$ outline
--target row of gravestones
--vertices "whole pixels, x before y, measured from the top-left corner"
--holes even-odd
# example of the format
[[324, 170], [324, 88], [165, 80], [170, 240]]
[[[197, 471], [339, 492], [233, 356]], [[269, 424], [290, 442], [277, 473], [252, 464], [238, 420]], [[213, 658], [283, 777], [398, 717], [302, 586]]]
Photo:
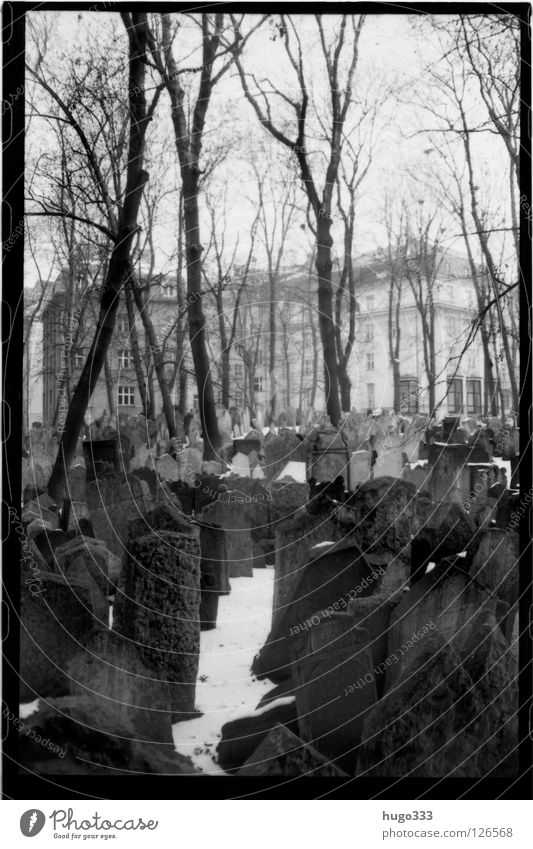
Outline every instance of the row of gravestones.
[[[68, 494], [71, 500], [70, 525], [68, 532], [59, 531], [57, 515], [48, 495], [39, 496], [25, 506], [22, 517], [30, 552], [22, 567], [21, 702], [42, 698], [38, 709], [24, 726], [22, 749], [23, 768], [57, 774], [66, 771], [96, 772], [117, 767], [148, 772], [194, 772], [191, 762], [172, 751], [171, 723], [195, 716], [194, 700], [198, 661], [200, 628], [213, 627], [217, 620], [212, 601], [230, 590], [229, 575], [251, 575], [254, 565], [264, 565], [264, 553], [256, 540], [268, 537], [271, 521], [294, 512], [305, 500], [306, 487], [279, 484], [274, 497], [251, 479], [239, 481], [244, 492], [226, 488], [226, 500], [200, 506], [201, 520], [192, 525], [171, 489], [153, 470], [146, 469], [147, 476], [108, 474], [87, 481], [85, 468], [78, 464], [68, 474]], [[46, 736], [63, 740], [64, 758], [34, 743]], [[80, 766], [81, 753], [91, 753]], [[117, 734], [123, 742], [111, 744]]]
[[[358, 503], [305, 516], [305, 511], [276, 526], [276, 563], [272, 629], [251, 670], [260, 678], [268, 678], [277, 686], [251, 715], [223, 726], [218, 759], [225, 770], [246, 775], [331, 775], [333, 769], [360, 776], [507, 776], [517, 773], [517, 659], [518, 545], [516, 534], [497, 528], [477, 527], [455, 504], [434, 504], [404, 481], [374, 480], [359, 493]], [[422, 575], [411, 576], [411, 536], [426, 542], [436, 568]]]

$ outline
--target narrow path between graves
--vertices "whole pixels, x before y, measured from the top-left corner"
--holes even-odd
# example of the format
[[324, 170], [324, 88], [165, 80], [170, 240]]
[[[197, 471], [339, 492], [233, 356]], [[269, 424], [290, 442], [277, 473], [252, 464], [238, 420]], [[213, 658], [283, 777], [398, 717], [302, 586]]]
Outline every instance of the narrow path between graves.
[[274, 568], [255, 569], [253, 578], [231, 578], [231, 594], [220, 597], [216, 629], [202, 632], [195, 706], [204, 714], [197, 719], [173, 725], [173, 738], [177, 750], [184, 755], [190, 756], [196, 766], [206, 774], [227, 775], [215, 761], [216, 749], [224, 723], [253, 712], [263, 695], [274, 686], [271, 681], [253, 679], [250, 670], [253, 658], [264, 643], [270, 629], [272, 608]]

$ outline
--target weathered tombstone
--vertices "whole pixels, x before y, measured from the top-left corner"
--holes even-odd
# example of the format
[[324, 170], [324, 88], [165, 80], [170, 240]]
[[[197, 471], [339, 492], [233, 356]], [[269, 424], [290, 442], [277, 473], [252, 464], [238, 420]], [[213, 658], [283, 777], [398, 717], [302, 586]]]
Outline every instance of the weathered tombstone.
[[386, 692], [390, 690], [401, 677], [407, 665], [413, 662], [417, 656], [425, 651], [424, 646], [429, 634], [437, 628], [459, 657], [463, 654], [463, 646], [469, 641], [474, 623], [481, 614], [485, 615], [488, 621], [495, 621], [498, 600], [480, 585], [462, 572], [457, 571], [452, 567], [444, 574], [437, 568], [428, 573], [406, 593], [392, 614], [389, 628], [388, 655], [398, 654], [398, 661], [386, 670]]
[[397, 432], [387, 435], [378, 452], [374, 472], [375, 476], [389, 476], [395, 478], [401, 478], [404, 464], [403, 455], [403, 436]]
[[[102, 703], [96, 708], [94, 702], [75, 696], [67, 696], [39, 703], [38, 710], [25, 719], [20, 734], [18, 756], [21, 769], [33, 776], [37, 774], [56, 775], [108, 775], [114, 778], [118, 775], [151, 774], [177, 775], [198, 773], [191, 760], [175, 751], [173, 744], [156, 743], [152, 744], [138, 742], [136, 731], [127, 717], [118, 715]], [[48, 739], [49, 745], [41, 744]]]
[[307, 460], [307, 478], [313, 478], [318, 482], [330, 482], [341, 476], [350, 488], [349, 476], [350, 472], [350, 452], [346, 443], [346, 439], [343, 432], [336, 429], [325, 427], [310, 434], [306, 441], [308, 449]]
[[308, 559], [310, 549], [315, 545], [326, 541], [331, 542], [340, 540], [346, 536], [347, 529], [337, 521], [329, 508], [312, 514], [303, 508], [295, 513], [293, 518], [277, 522], [275, 530], [275, 572], [273, 602], [272, 629], [274, 629], [283, 615], [298, 581], [302, 570]]
[[359, 549], [350, 542], [334, 543], [312, 547], [307, 564], [303, 569], [281, 616], [274, 623], [264, 646], [254, 660], [252, 671], [260, 678], [268, 677], [276, 683], [289, 676], [294, 642], [299, 642], [302, 634], [306, 634], [323, 611], [339, 612], [346, 609], [350, 598], [360, 594], [365, 596], [375, 591], [379, 577], [366, 562]]
[[361, 485], [345, 504], [341, 513], [351, 525], [356, 542], [365, 552], [385, 547], [397, 554], [407, 557], [412, 536], [424, 525], [433, 506], [427, 497], [417, 492], [415, 486], [400, 479], [389, 477], [377, 477]]
[[[365, 716], [377, 699], [376, 684], [372, 674], [373, 668], [372, 654], [368, 646], [370, 640], [366, 629], [358, 626], [348, 613], [335, 613], [325, 619], [323, 613], [311, 618], [312, 625], [307, 633], [304, 654], [292, 662], [292, 676], [295, 690], [301, 736], [339, 766], [351, 774], [355, 773], [357, 748], [360, 741]], [[372, 679], [362, 687], [358, 686], [358, 681], [364, 681], [369, 674]]]
[[200, 629], [199, 611], [200, 605], [200, 562], [198, 541], [196, 537], [168, 531], [160, 531], [131, 540], [129, 554], [114, 604], [114, 629], [134, 642], [140, 652], [144, 664], [169, 684], [173, 721], [191, 718], [194, 714], [195, 689], [198, 668]]
[[86, 497], [92, 524], [97, 538], [104, 540], [109, 550], [122, 559], [127, 551], [129, 525], [132, 520], [141, 520], [148, 508], [139, 479], [133, 475], [126, 478], [116, 475], [106, 475], [100, 478], [87, 482]]
[[57, 513], [44, 506], [39, 500], [33, 500], [24, 505], [21, 515], [21, 521], [23, 525], [28, 523], [37, 518], [49, 523], [54, 528], [59, 528], [59, 522]]
[[278, 477], [284, 467], [291, 461], [305, 462], [306, 457], [304, 444], [302, 440], [293, 430], [282, 431], [277, 435], [271, 432], [266, 435], [263, 445], [263, 453], [265, 458], [263, 466], [265, 477], [269, 481]]
[[202, 524], [222, 529], [224, 536], [224, 558], [227, 564], [230, 577], [253, 577], [253, 555], [251, 529], [253, 518], [251, 514], [251, 498], [237, 490], [221, 493], [218, 499], [205, 507], [202, 512], [201, 517]]
[[68, 690], [68, 683], [65, 672], [68, 660], [79, 651], [79, 644], [84, 642], [93, 627], [94, 620], [88, 583], [74, 579], [70, 581], [57, 574], [38, 570], [22, 572], [23, 583], [21, 589], [20, 668], [20, 702], [32, 701], [39, 696], [45, 697], [65, 694]]
[[277, 725], [267, 736], [239, 771], [238, 776], [255, 776], [282, 777], [305, 776], [342, 778], [348, 775], [326, 759], [313, 747], [303, 741], [283, 725]]
[[304, 506], [308, 500], [309, 492], [309, 488], [307, 484], [298, 483], [283, 480], [272, 482], [270, 490], [271, 494], [271, 513], [273, 521], [285, 520], [293, 517], [297, 510]]
[[225, 723], [221, 730], [221, 739], [217, 747], [218, 762], [226, 772], [236, 772], [253, 753], [268, 734], [276, 725], [282, 724], [293, 732], [298, 733], [298, 718], [294, 696], [281, 699], [276, 703], [266, 705], [253, 711], [248, 715]]
[[142, 742], [157, 742], [172, 743], [171, 711], [168, 684], [154, 677], [154, 672], [143, 665], [138, 651], [132, 643], [114, 631], [99, 629], [94, 631], [84, 648], [67, 662], [66, 670], [69, 680], [69, 693], [82, 698], [87, 706], [93, 704], [96, 714], [102, 705], [108, 708], [119, 721], [122, 717], [134, 727], [136, 739]]
[[518, 534], [498, 528], [493, 528], [480, 533], [478, 547], [469, 570], [474, 577], [490, 590], [494, 592], [508, 604], [510, 609], [504, 624], [504, 630], [509, 642], [513, 631], [514, 619], [518, 611], [519, 589], [519, 541]]
[[482, 446], [469, 446], [458, 444], [447, 444], [435, 443], [428, 448], [428, 459], [431, 470], [429, 485], [429, 491], [433, 501], [454, 501], [461, 504], [468, 499], [472, 490], [471, 471], [470, 464], [482, 464], [488, 462], [489, 458]]
[[350, 488], [353, 489], [370, 479], [372, 474], [372, 452], [367, 450], [351, 451], [350, 460], [350, 473], [349, 477], [350, 483]]
[[424, 639], [421, 653], [409, 662], [398, 684], [379, 701], [366, 717], [358, 756], [357, 777], [391, 776], [430, 777], [440, 778], [485, 775], [485, 767], [480, 754], [479, 741], [487, 738], [488, 718], [480, 695], [459, 657], [441, 634], [435, 632]]

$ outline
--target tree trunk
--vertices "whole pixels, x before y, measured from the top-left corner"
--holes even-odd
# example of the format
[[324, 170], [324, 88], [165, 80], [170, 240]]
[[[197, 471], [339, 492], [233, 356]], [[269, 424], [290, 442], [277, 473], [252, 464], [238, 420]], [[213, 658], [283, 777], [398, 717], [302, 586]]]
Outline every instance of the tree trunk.
[[275, 275], [271, 270], [270, 275], [270, 288], [269, 295], [270, 299], [269, 310], [269, 379], [270, 401], [270, 416], [272, 423], [276, 415], [277, 400], [276, 377], [276, 297], [276, 282]]
[[184, 226], [183, 203], [183, 193], [180, 189], [179, 209], [178, 256], [177, 291], [178, 297], [178, 319], [176, 333], [176, 353], [178, 366], [179, 384], [179, 412], [183, 417], [187, 411], [187, 375], [184, 357], [185, 357], [185, 347], [187, 312], [187, 308], [184, 288], [183, 269], [184, 247], [184, 238], [183, 234]]
[[316, 394], [318, 375], [318, 346], [317, 331], [312, 308], [309, 308], [310, 325], [312, 334], [313, 356], [312, 389], [309, 404], [310, 408], [314, 409]]
[[324, 217], [319, 217], [317, 223], [317, 254], [316, 265], [318, 277], [318, 300], [320, 333], [323, 347], [324, 365], [324, 386], [326, 407], [327, 413], [333, 426], [336, 427], [340, 424], [341, 412], [339, 401], [335, 336], [335, 327], [333, 317], [332, 268], [331, 249], [333, 242], [330, 232], [331, 228], [331, 220], [325, 216], [329, 213], [324, 213]]
[[135, 321], [134, 306], [131, 289], [131, 282], [129, 282], [125, 289], [125, 294], [128, 322], [130, 343], [133, 355], [134, 365], [144, 415], [149, 419], [154, 418], [154, 412], [151, 404], [147, 396], [146, 384]]
[[104, 370], [110, 416], [114, 416], [116, 412], [115, 393], [115, 385], [109, 359], [108, 353], [106, 353], [104, 364]]
[[[189, 336], [198, 390], [199, 408], [204, 443], [203, 460], [217, 460], [221, 442], [218, 426], [209, 359], [207, 353], [205, 333], [205, 318], [202, 305], [201, 270], [201, 258], [200, 229], [198, 203], [198, 168], [195, 164], [182, 171], [183, 178], [185, 231], [187, 266], [187, 290], [189, 306]], [[195, 174], [190, 172], [196, 168]]]
[[141, 317], [152, 356], [157, 379], [161, 394], [164, 415], [166, 420], [170, 439], [176, 436], [175, 414], [167, 378], [163, 358], [151, 318], [148, 312], [140, 286], [140, 281], [136, 281], [132, 276], [130, 283], [131, 289], [138, 312]]

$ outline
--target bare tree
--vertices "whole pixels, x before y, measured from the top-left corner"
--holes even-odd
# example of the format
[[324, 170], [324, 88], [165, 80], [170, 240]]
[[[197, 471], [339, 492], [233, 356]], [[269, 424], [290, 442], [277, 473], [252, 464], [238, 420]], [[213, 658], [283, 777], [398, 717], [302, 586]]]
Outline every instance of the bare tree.
[[[201, 176], [200, 160], [202, 155], [203, 135], [208, 108], [214, 86], [233, 63], [233, 55], [244, 48], [245, 39], [234, 40], [228, 48], [222, 44], [225, 14], [218, 12], [213, 16], [202, 12], [199, 21], [202, 41], [198, 88], [193, 102], [191, 118], [187, 113], [187, 103], [181, 77], [184, 69], [179, 69], [173, 54], [174, 34], [170, 14], [161, 13], [161, 39], [158, 45], [146, 23], [146, 36], [150, 43], [152, 56], [169, 95], [175, 143], [181, 169], [187, 265], [187, 287], [190, 341], [200, 402], [200, 415], [204, 436], [204, 460], [216, 459], [221, 444], [205, 332], [205, 319], [202, 302], [202, 249], [200, 231], [199, 200]], [[219, 70], [215, 73], [214, 68], [218, 62]]]
[[[322, 15], [315, 16], [321, 50], [325, 65], [330, 97], [330, 106], [327, 131], [323, 140], [327, 148], [325, 169], [316, 163], [323, 160], [314, 158], [314, 174], [308, 149], [309, 142], [308, 127], [310, 97], [302, 45], [297, 24], [290, 16], [280, 15], [278, 27], [287, 58], [296, 78], [297, 94], [281, 92], [270, 79], [260, 84], [252, 75], [246, 74], [240, 56], [235, 56], [244, 93], [261, 123], [273, 137], [294, 153], [297, 159], [301, 177], [314, 220], [313, 229], [316, 239], [316, 265], [318, 281], [318, 303], [320, 331], [323, 349], [325, 390], [327, 411], [333, 424], [337, 427], [341, 418], [338, 384], [335, 324], [333, 311], [332, 260], [332, 211], [333, 195], [343, 146], [345, 125], [353, 94], [354, 77], [359, 55], [358, 47], [365, 16], [341, 15], [339, 26], [331, 27], [334, 34], [328, 44]], [[276, 125], [272, 118], [272, 106], [275, 101], [287, 104], [293, 117], [293, 136], [284, 129], [286, 122], [281, 118]], [[240, 37], [239, 24], [233, 16], [235, 34]], [[342, 76], [343, 60], [347, 61], [346, 73]], [[321, 189], [318, 183], [319, 173], [323, 180]], [[250, 88], [250, 76], [255, 90]]]
[[121, 293], [132, 272], [131, 261], [131, 250], [137, 227], [137, 221], [142, 195], [149, 176], [143, 167], [146, 131], [156, 106], [159, 95], [157, 91], [149, 107], [147, 104], [145, 90], [147, 44], [145, 14], [123, 12], [121, 16], [127, 33], [129, 49], [128, 61], [129, 69], [128, 92], [130, 122], [125, 187], [123, 202], [118, 209], [112, 203], [100, 165], [82, 124], [67, 101], [32, 67], [28, 71], [60, 109], [64, 119], [68, 121], [82, 147], [85, 166], [93, 178], [97, 204], [106, 210], [109, 223], [97, 225], [109, 236], [112, 243], [111, 256], [101, 291], [99, 316], [94, 338], [77, 386], [68, 409], [63, 435], [48, 486], [49, 494], [57, 500], [63, 495], [68, 467], [73, 459], [89, 401], [103, 367], [112, 336]]

